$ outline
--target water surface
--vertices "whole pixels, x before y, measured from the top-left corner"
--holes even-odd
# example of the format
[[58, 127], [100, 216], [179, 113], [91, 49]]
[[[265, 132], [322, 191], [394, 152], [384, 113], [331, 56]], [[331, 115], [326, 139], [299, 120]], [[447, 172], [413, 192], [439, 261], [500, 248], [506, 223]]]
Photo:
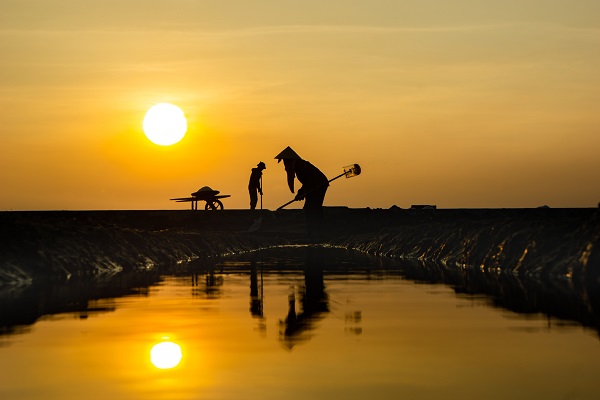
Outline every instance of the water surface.
[[[52, 289], [47, 292], [3, 298], [3, 334], [0, 338], [0, 398], [5, 399], [324, 399], [389, 399], [408, 398], [431, 399], [593, 399], [600, 393], [600, 345], [596, 326], [597, 316], [585, 296], [555, 288], [544, 295], [521, 282], [508, 282], [496, 277], [477, 282], [474, 277], [433, 269], [356, 255], [337, 249], [295, 247], [256, 252], [188, 266], [179, 266], [167, 275], [145, 277], [145, 281], [109, 280], [102, 286], [111, 292], [106, 295], [94, 292], [98, 285], [67, 289]], [[161, 369], [151, 363], [151, 347], [166, 340], [180, 346], [182, 359], [174, 368]]]

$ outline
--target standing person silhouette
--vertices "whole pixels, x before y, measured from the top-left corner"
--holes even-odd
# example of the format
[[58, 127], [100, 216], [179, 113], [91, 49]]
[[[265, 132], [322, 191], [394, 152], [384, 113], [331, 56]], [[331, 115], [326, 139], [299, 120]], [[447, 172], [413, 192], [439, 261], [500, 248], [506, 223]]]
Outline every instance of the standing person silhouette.
[[294, 178], [298, 178], [302, 186], [297, 192], [295, 200], [305, 200], [304, 208], [308, 234], [312, 235], [319, 232], [322, 228], [323, 216], [323, 203], [329, 184], [327, 177], [316, 167], [309, 162], [303, 159], [292, 149], [288, 146], [274, 158], [279, 162], [283, 160], [287, 176], [288, 185], [292, 193], [294, 193]]
[[[249, 181], [248, 187], [250, 198], [250, 209], [254, 210], [256, 207], [258, 199], [258, 194], [262, 195], [262, 172], [266, 167], [265, 163], [261, 161], [256, 165], [258, 166], [252, 169]], [[262, 200], [261, 202], [261, 209], [262, 207]]]

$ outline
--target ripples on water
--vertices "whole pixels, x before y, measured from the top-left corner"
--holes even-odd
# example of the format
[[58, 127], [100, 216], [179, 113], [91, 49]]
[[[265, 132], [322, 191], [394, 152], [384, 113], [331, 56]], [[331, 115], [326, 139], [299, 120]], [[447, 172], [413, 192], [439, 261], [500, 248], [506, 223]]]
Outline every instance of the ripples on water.
[[596, 374], [600, 366], [597, 286], [574, 288], [570, 282], [525, 282], [509, 276], [449, 270], [439, 266], [407, 264], [329, 248], [289, 247], [255, 252], [137, 275], [117, 275], [100, 281], [71, 283], [58, 286], [36, 286], [1, 294], [0, 303], [0, 399], [58, 399], [69, 398], [104, 399], [365, 399], [418, 398], [422, 399], [595, 398], [600, 389]]

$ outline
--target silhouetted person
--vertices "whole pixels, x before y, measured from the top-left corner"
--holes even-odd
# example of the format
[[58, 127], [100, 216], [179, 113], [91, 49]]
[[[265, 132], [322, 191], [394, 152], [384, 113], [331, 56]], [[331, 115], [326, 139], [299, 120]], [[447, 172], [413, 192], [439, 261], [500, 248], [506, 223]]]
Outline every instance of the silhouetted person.
[[313, 234], [320, 231], [323, 219], [323, 211], [322, 207], [329, 184], [327, 177], [316, 167], [309, 162], [303, 159], [293, 150], [288, 146], [274, 158], [279, 162], [283, 160], [287, 176], [288, 185], [292, 193], [294, 193], [294, 178], [298, 178], [302, 186], [298, 191], [295, 200], [305, 200], [304, 208], [305, 212], [308, 233]]
[[[256, 167], [252, 169], [249, 181], [248, 187], [250, 198], [250, 209], [255, 209], [257, 204], [258, 198], [258, 194], [262, 195], [262, 171], [267, 168], [264, 162], [259, 162]], [[262, 202], [261, 207], [262, 209]]]

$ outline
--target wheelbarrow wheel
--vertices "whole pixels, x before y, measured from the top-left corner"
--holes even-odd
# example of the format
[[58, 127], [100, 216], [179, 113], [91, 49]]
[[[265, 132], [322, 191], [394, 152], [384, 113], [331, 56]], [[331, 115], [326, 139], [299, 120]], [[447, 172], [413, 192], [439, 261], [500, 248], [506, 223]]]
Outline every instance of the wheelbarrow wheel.
[[211, 201], [207, 201], [205, 206], [205, 210], [223, 210], [224, 207], [223, 206], [222, 202], [219, 200], [218, 199]]

